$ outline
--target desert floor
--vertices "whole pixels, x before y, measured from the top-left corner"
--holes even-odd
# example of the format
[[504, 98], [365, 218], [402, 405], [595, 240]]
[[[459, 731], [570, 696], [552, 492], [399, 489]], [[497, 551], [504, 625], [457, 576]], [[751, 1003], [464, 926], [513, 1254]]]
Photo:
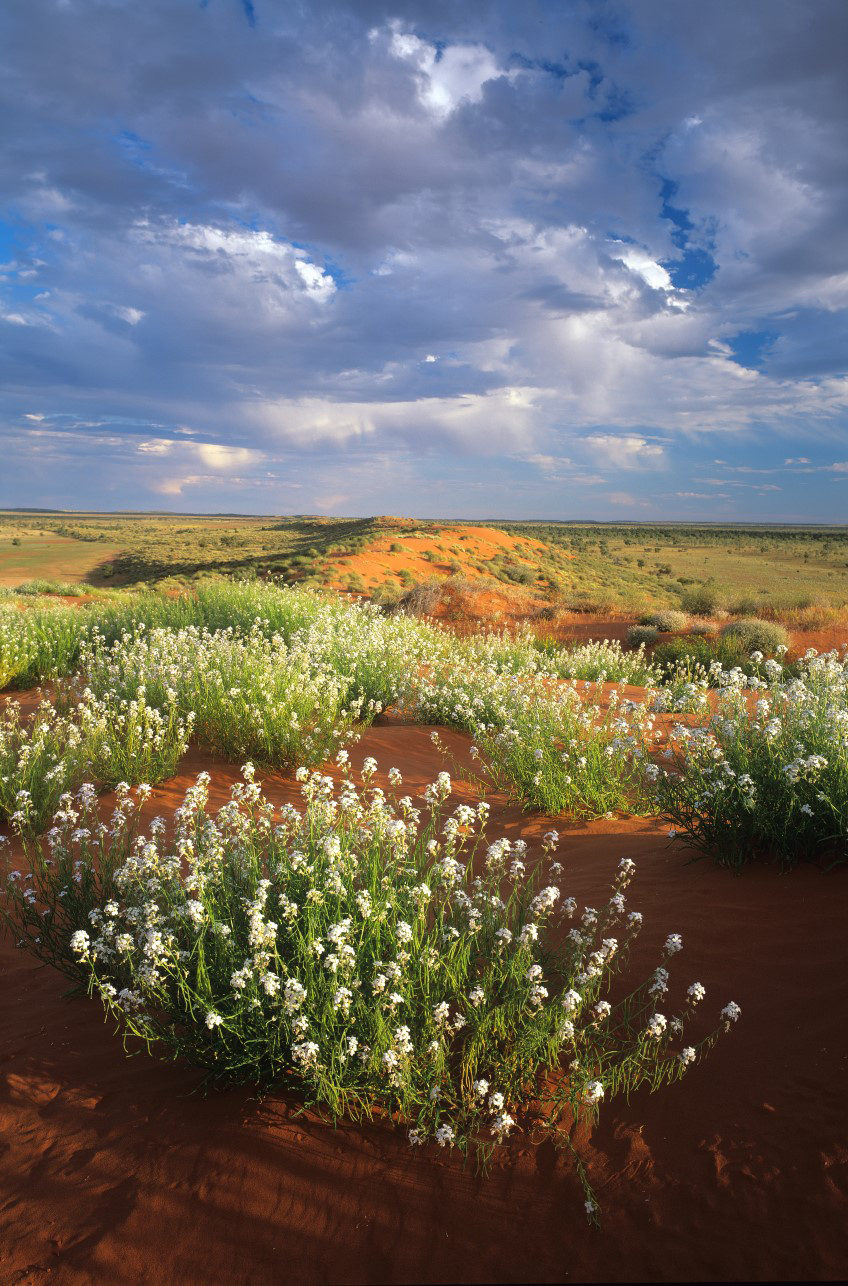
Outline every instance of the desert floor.
[[[568, 893], [597, 906], [622, 855], [638, 863], [629, 901], [646, 916], [633, 964], [639, 975], [652, 969], [667, 932], [681, 932], [685, 950], [673, 961], [672, 987], [701, 980], [712, 1012], [734, 998], [743, 1017], [708, 1059], [672, 1089], [608, 1103], [583, 1149], [603, 1211], [600, 1231], [586, 1225], [582, 1193], [567, 1154], [514, 1137], [485, 1177], [455, 1154], [410, 1150], [403, 1134], [380, 1125], [331, 1127], [274, 1094], [257, 1102], [247, 1090], [198, 1094], [198, 1074], [185, 1066], [125, 1055], [96, 1002], [63, 996], [65, 981], [3, 941], [0, 1001], [0, 1278], [3, 1282], [218, 1283], [331, 1283], [839, 1279], [848, 1273], [848, 1121], [845, 1104], [848, 1045], [848, 937], [844, 929], [848, 870], [747, 868], [741, 876], [698, 861], [655, 820], [633, 819], [576, 824], [523, 812], [492, 791], [490, 834], [537, 839], [554, 824], [560, 832]], [[446, 766], [425, 729], [384, 716], [352, 750], [354, 765], [373, 754], [383, 774], [396, 764], [414, 796]], [[224, 802], [238, 769], [195, 751], [185, 761], [179, 776], [157, 788], [144, 811], [168, 815], [202, 768], [213, 773], [212, 804]], [[271, 774], [264, 787], [274, 801], [299, 798], [292, 780]], [[467, 736], [441, 731], [453, 754], [470, 767]], [[471, 787], [455, 778], [457, 796], [471, 796]]]

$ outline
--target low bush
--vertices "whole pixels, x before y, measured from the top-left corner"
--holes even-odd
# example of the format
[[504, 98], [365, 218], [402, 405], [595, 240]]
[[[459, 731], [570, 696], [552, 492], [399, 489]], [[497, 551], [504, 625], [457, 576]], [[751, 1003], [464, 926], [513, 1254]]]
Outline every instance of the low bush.
[[617, 640], [606, 640], [563, 647], [546, 647], [546, 668], [554, 677], [596, 682], [619, 682], [639, 686], [649, 686], [657, 681], [659, 672], [645, 654], [643, 643], [632, 651], [625, 651]]
[[161, 709], [147, 702], [142, 688], [134, 697], [123, 699], [119, 693], [107, 692], [100, 698], [87, 688], [77, 703], [68, 700], [68, 693], [58, 695], [57, 708], [45, 699], [30, 719], [23, 718], [18, 703], [8, 703], [0, 715], [0, 819], [11, 819], [20, 831], [41, 831], [54, 810], [62, 793], [75, 789], [87, 778], [108, 789], [122, 781], [132, 784], [162, 780], [173, 775], [188, 744], [195, 715], [180, 713], [174, 699], [166, 701]]
[[661, 632], [667, 633], [683, 631], [689, 623], [686, 613], [672, 609], [665, 609], [653, 614], [649, 619], [648, 623], [653, 625]]
[[762, 609], [764, 605], [762, 597], [756, 598], [749, 595], [740, 598], [727, 601], [727, 607], [730, 615], [734, 617], [751, 617], [756, 616], [757, 612]]
[[423, 582], [418, 582], [405, 592], [398, 602], [399, 609], [416, 616], [426, 616], [431, 614], [439, 604], [441, 600], [443, 589], [442, 583], [436, 579]]
[[0, 688], [12, 683], [22, 689], [69, 672], [77, 663], [81, 647], [89, 631], [89, 617], [75, 608], [64, 605], [52, 604], [48, 606], [35, 605], [24, 611], [4, 605], [0, 610]]
[[763, 662], [769, 681], [753, 679], [747, 685], [761, 691], [753, 710], [745, 694], [746, 679], [739, 670], [726, 676], [717, 711], [708, 728], [674, 728], [673, 771], [667, 773], [650, 764], [646, 773], [656, 779], [657, 803], [682, 841], [727, 865], [738, 867], [759, 857], [790, 867], [803, 860], [848, 861], [848, 657], [831, 653], [822, 657], [810, 656], [800, 663], [795, 678], [773, 659]]
[[690, 615], [703, 616], [713, 616], [719, 611], [723, 609], [725, 604], [725, 596], [718, 588], [708, 585], [704, 585], [691, 589], [687, 589], [681, 596], [681, 605], [683, 610]]
[[781, 649], [785, 650], [789, 641], [787, 631], [778, 623], [755, 618], [748, 618], [727, 623], [721, 630], [722, 637], [730, 641], [743, 652], [750, 653], [757, 650], [765, 655], [773, 656]]
[[[667, 683], [684, 675], [690, 677], [694, 668], [706, 673], [711, 686], [720, 687], [727, 682], [729, 673], [735, 670], [749, 678], [763, 677], [766, 672], [763, 665], [763, 654], [750, 650], [745, 641], [733, 636], [712, 634], [705, 636], [694, 634], [669, 640], [658, 645], [653, 651], [653, 660], [661, 673], [662, 683]], [[794, 670], [794, 663], [786, 667], [787, 674]]]
[[52, 595], [73, 596], [89, 593], [90, 589], [89, 585], [64, 582], [47, 579], [33, 579], [19, 584], [16, 588], [16, 593], [26, 596]]
[[469, 732], [477, 743], [471, 753], [478, 758], [484, 777], [510, 792], [526, 806], [584, 817], [599, 817], [616, 811], [631, 812], [651, 809], [651, 798], [642, 788], [641, 761], [645, 758], [650, 716], [646, 706], [620, 700], [612, 692], [606, 711], [576, 691], [576, 685], [552, 685], [546, 673], [517, 674], [478, 662], [462, 664], [455, 655], [449, 655], [412, 682], [408, 699], [410, 712], [419, 722], [445, 725]]
[[49, 702], [43, 702], [29, 719], [25, 718], [18, 702], [6, 702], [0, 713], [0, 821], [12, 819], [19, 828], [42, 829], [54, 812], [63, 793], [80, 785], [83, 778], [78, 750], [82, 735], [72, 721], [59, 718]]
[[707, 669], [717, 659], [715, 641], [698, 635], [690, 636], [668, 640], [657, 645], [653, 652], [653, 662], [659, 669], [664, 681], [676, 675], [681, 668], [685, 669], [692, 665], [699, 665]]
[[[206, 775], [186, 794], [173, 840], [159, 824], [136, 840], [126, 791], [110, 828], [98, 827], [92, 791], [64, 797], [47, 856], [41, 844], [28, 850], [29, 870], [12, 873], [4, 917], [20, 943], [97, 994], [126, 1036], [164, 1057], [184, 1057], [215, 1081], [285, 1086], [333, 1118], [372, 1119], [375, 1114], [402, 1125], [411, 1143], [489, 1152], [516, 1130], [566, 1145], [575, 1119], [594, 1118], [603, 1099], [677, 1082], [739, 1015], [738, 1005], [726, 1005], [714, 1030], [692, 1037], [704, 988], [696, 981], [666, 1015], [670, 959], [683, 943], [670, 933], [653, 974], [609, 992], [643, 920], [624, 900], [635, 864], [621, 861], [605, 905], [577, 914], [576, 902], [562, 893], [563, 867], [550, 860], [557, 835], [547, 835], [541, 855], [531, 857], [522, 841], [484, 843], [486, 803], [462, 804], [442, 818], [451, 785], [446, 773], [425, 791], [429, 819], [423, 824], [408, 798], [394, 802], [368, 786], [375, 764], [366, 760], [362, 790], [345, 779], [336, 799], [331, 778], [302, 771], [306, 810], [272, 808], [245, 767], [245, 782], [213, 819], [206, 812]], [[589, 1215], [599, 1210], [578, 1160]]]
[[629, 627], [627, 631], [627, 642], [630, 647], [638, 647], [652, 644], [656, 642], [658, 635], [658, 630], [656, 626], [652, 624], [637, 624]]

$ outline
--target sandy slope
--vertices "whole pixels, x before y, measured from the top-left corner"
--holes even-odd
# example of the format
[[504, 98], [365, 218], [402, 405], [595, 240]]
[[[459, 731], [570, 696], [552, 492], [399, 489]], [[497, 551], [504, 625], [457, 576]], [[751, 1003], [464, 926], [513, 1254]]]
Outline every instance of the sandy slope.
[[[646, 915], [637, 964], [648, 970], [667, 931], [681, 931], [686, 945], [671, 976], [678, 995], [693, 978], [703, 981], [712, 1015], [731, 997], [742, 1006], [743, 1019], [708, 1060], [671, 1091], [608, 1104], [588, 1148], [591, 1174], [605, 1209], [601, 1233], [587, 1228], [573, 1169], [547, 1145], [536, 1151], [518, 1138], [485, 1179], [436, 1148], [413, 1154], [401, 1136], [378, 1127], [331, 1129], [274, 1096], [259, 1105], [244, 1091], [192, 1096], [198, 1076], [186, 1067], [125, 1056], [95, 1002], [63, 998], [64, 980], [3, 943], [0, 1000], [0, 1278], [3, 1282], [124, 1283], [408, 1282], [837, 1279], [848, 1265], [848, 1134], [843, 1094], [848, 1060], [848, 945], [843, 924], [848, 872], [749, 870], [737, 877], [703, 862], [693, 865], [656, 822], [633, 820], [559, 826], [570, 892], [596, 906], [621, 855], [638, 862], [630, 901]], [[383, 770], [398, 764], [412, 794], [444, 767], [425, 729], [385, 720], [368, 732], [353, 752], [354, 761], [373, 753]], [[179, 777], [159, 788], [147, 811], [167, 812], [202, 767], [214, 772], [214, 802], [223, 801], [237, 770], [195, 752]], [[552, 823], [493, 796], [492, 832], [537, 839]], [[267, 790], [279, 800], [297, 797], [292, 783], [273, 776]], [[444, 740], [467, 762], [468, 738], [445, 731]]]
[[[540, 553], [549, 553], [548, 545], [529, 537], [515, 536], [493, 528], [469, 525], [457, 527], [445, 526], [433, 535], [406, 534], [401, 530], [378, 536], [363, 551], [329, 562], [332, 570], [328, 584], [337, 588], [342, 576], [353, 573], [362, 577], [364, 583], [370, 587], [402, 572], [409, 572], [417, 581], [450, 575], [451, 563], [458, 563], [465, 575], [478, 576], [474, 563], [479, 560], [487, 560], [508, 553], [529, 567], [535, 567]], [[390, 549], [393, 544], [401, 547], [396, 550]], [[433, 554], [434, 561], [424, 557]]]

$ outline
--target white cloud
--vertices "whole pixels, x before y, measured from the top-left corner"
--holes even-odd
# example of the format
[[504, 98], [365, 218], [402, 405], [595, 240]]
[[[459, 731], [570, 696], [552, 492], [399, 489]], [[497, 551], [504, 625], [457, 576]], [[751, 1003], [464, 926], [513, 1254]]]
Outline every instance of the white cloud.
[[160, 264], [148, 262], [143, 265], [142, 282], [156, 280], [157, 272], [176, 251], [184, 258], [182, 263], [171, 263], [169, 267], [182, 273], [213, 270], [216, 274], [219, 292], [233, 293], [231, 282], [251, 297], [254, 305], [259, 298], [265, 307], [283, 311], [290, 310], [292, 298], [307, 298], [322, 304], [328, 303], [337, 291], [332, 276], [309, 259], [305, 252], [286, 241], [276, 238], [267, 230], [225, 228], [217, 225], [145, 219], [137, 221], [131, 234], [150, 251], [158, 252]]
[[332, 493], [314, 496], [313, 503], [316, 509], [320, 512], [330, 512], [341, 509], [345, 505], [352, 499], [351, 495], [346, 493]]
[[130, 325], [135, 326], [147, 315], [141, 310], [130, 306], [118, 305], [113, 305], [112, 308], [116, 316]]
[[[551, 496], [559, 485], [628, 486], [640, 471], [686, 468], [673, 485], [691, 487], [692, 446], [704, 433], [723, 434], [722, 455], [757, 464], [752, 443], [784, 439], [768, 456], [816, 482], [845, 478], [844, 465], [809, 465], [811, 441], [844, 437], [848, 392], [844, 368], [848, 279], [841, 62], [845, 17], [829, 2], [813, 24], [791, 0], [770, 0], [767, 25], [752, 6], [686, 7], [658, 44], [659, 0], [619, 7], [631, 43], [609, 41], [590, 4], [554, 6], [541, 26], [530, 5], [405, 6], [395, 22], [371, 16], [380, 6], [331, 6], [320, 23], [309, 5], [290, 7], [285, 24], [265, 23], [259, 44], [234, 4], [208, 6], [177, 18], [167, 0], [149, 0], [88, 32], [46, 0], [11, 7], [2, 54], [12, 128], [0, 159], [23, 228], [1, 282], [9, 355], [3, 373], [5, 422], [23, 439], [25, 406], [36, 400], [48, 417], [74, 407], [79, 438], [107, 411], [117, 418], [107, 467], [131, 495], [134, 476], [214, 494], [292, 446], [301, 465], [324, 470], [304, 494], [355, 494], [343, 475], [355, 458], [390, 457], [381, 485], [394, 488], [404, 453], [419, 453], [401, 494], [418, 495], [461, 459], [472, 462], [462, 486], [487, 488], [499, 474]], [[157, 58], [175, 23], [188, 23], [197, 57], [164, 79]], [[677, 290], [683, 237], [717, 268], [710, 283]], [[771, 335], [760, 370], [734, 361], [734, 336], [758, 331]], [[126, 124], [128, 146], [112, 136], [116, 120]], [[682, 214], [669, 220], [662, 196]]]
[[262, 457], [261, 453], [253, 449], [237, 447], [214, 443], [192, 442], [185, 446], [195, 452], [203, 464], [210, 468], [226, 472], [236, 471], [258, 462]]
[[303, 282], [309, 296], [325, 303], [336, 292], [336, 286], [332, 276], [319, 268], [313, 263], [298, 256], [295, 260], [294, 266], [297, 273]]
[[658, 263], [644, 250], [638, 246], [613, 243], [617, 247], [612, 253], [611, 257], [621, 262], [629, 269], [637, 274], [650, 286], [654, 289], [668, 291], [674, 290], [672, 281], [667, 270]]
[[[483, 87], [488, 81], [504, 76], [510, 78], [517, 74], [500, 68], [490, 50], [483, 44], [453, 44], [440, 49], [403, 28], [400, 22], [396, 20], [389, 24], [391, 33], [389, 48], [394, 57], [407, 63], [415, 69], [418, 96], [421, 103], [437, 117], [447, 117], [462, 101], [479, 102]], [[380, 33], [376, 32], [371, 35], [376, 38]]]
[[238, 414], [255, 426], [268, 443], [290, 443], [304, 448], [319, 443], [343, 444], [370, 439], [410, 443], [425, 448], [447, 442], [475, 452], [492, 453], [527, 446], [535, 437], [545, 393], [533, 389], [512, 387], [487, 393], [389, 402], [334, 402], [319, 398], [283, 399], [243, 405]]
[[651, 503], [640, 499], [625, 491], [615, 491], [607, 494], [607, 499], [609, 503], [618, 507], [639, 508], [652, 508]]
[[682, 498], [688, 498], [708, 500], [721, 499], [730, 499], [729, 493], [716, 492], [706, 493], [701, 493], [690, 491], [676, 491], [675, 496]]
[[667, 459], [664, 444], [650, 441], [644, 437], [631, 435], [593, 434], [583, 439], [591, 454], [615, 468], [629, 470], [660, 467], [665, 465]]

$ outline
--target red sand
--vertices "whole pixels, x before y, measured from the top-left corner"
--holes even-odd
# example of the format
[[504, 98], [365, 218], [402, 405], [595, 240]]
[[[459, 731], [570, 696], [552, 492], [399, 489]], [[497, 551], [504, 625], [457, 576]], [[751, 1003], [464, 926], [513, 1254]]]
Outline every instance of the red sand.
[[815, 630], [790, 630], [791, 644], [789, 655], [793, 657], [798, 656], [802, 657], [808, 649], [814, 649], [820, 654], [835, 650], [840, 653], [844, 647], [848, 647], [848, 624], [825, 627]]
[[[358, 574], [369, 588], [385, 582], [389, 577], [408, 571], [416, 580], [426, 581], [437, 576], [448, 577], [453, 563], [458, 563], [464, 573], [473, 576], [479, 575], [473, 564], [478, 560], [487, 560], [508, 552], [530, 567], [537, 565], [539, 553], [549, 553], [549, 546], [530, 537], [513, 536], [500, 530], [483, 526], [444, 527], [429, 535], [405, 534], [402, 529], [377, 536], [364, 551], [346, 556], [333, 558], [330, 562], [330, 577], [326, 583], [331, 587], [340, 587], [342, 576]], [[425, 558], [424, 554], [435, 555], [435, 562]], [[400, 549], [392, 551], [392, 544], [400, 545]]]
[[[274, 1095], [257, 1104], [246, 1091], [192, 1095], [199, 1077], [189, 1067], [125, 1055], [95, 1001], [64, 998], [65, 980], [2, 943], [0, 1140], [0, 1278], [3, 1282], [122, 1283], [329, 1283], [840, 1279], [848, 1269], [848, 1133], [843, 1095], [848, 1056], [848, 946], [843, 924], [847, 872], [800, 869], [790, 875], [753, 867], [737, 877], [706, 862], [687, 864], [687, 850], [668, 841], [660, 824], [634, 819], [575, 825], [556, 819], [569, 892], [597, 906], [621, 855], [638, 862], [630, 900], [646, 917], [635, 968], [649, 970], [668, 931], [682, 932], [686, 949], [673, 961], [672, 996], [696, 978], [706, 985], [710, 1019], [729, 998], [742, 1005], [742, 1020], [709, 1058], [669, 1091], [608, 1103], [585, 1151], [604, 1214], [600, 1233], [587, 1226], [572, 1166], [548, 1144], [536, 1150], [518, 1138], [485, 1179], [435, 1148], [413, 1153], [400, 1135], [378, 1126], [330, 1128]], [[384, 719], [354, 748], [353, 761], [373, 753], [383, 771], [397, 764], [414, 794], [444, 766], [424, 729]], [[214, 803], [224, 799], [237, 771], [193, 753], [181, 776], [159, 788], [145, 812], [170, 810], [201, 767], [214, 772]], [[523, 813], [492, 792], [492, 832], [539, 838], [552, 819]], [[272, 776], [267, 791], [274, 799], [295, 798], [294, 784]], [[467, 763], [468, 738], [445, 731], [442, 739]]]

